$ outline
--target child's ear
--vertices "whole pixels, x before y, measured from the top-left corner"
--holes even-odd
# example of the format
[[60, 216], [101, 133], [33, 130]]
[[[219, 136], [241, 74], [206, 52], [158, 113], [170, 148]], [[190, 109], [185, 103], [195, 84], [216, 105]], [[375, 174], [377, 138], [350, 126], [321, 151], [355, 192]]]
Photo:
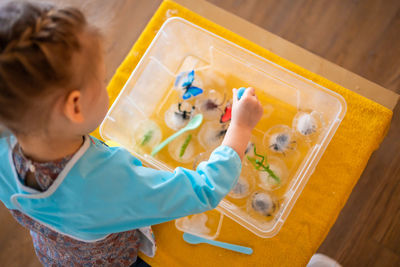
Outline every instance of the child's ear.
[[82, 96], [80, 91], [76, 90], [74, 90], [69, 93], [64, 104], [64, 108], [63, 109], [64, 113], [68, 119], [72, 122], [76, 123], [80, 123], [84, 122], [84, 117], [82, 111]]

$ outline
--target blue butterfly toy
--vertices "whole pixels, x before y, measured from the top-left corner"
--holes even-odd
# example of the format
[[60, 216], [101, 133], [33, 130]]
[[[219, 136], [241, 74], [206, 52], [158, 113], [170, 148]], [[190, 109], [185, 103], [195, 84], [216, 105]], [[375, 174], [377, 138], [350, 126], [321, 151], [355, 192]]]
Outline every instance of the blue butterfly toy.
[[175, 81], [175, 82], [174, 86], [180, 88], [184, 89], [184, 93], [182, 97], [185, 101], [193, 96], [194, 97], [204, 92], [201, 88], [195, 86], [191, 86], [194, 80], [195, 74], [194, 70], [193, 70], [189, 72], [183, 72], [178, 75]]

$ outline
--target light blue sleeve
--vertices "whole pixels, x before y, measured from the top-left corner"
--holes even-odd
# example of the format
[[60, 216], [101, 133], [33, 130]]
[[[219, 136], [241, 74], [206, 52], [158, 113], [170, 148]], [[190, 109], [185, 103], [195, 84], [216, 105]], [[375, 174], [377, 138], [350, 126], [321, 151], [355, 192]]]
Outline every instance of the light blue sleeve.
[[[209, 160], [199, 164], [196, 171], [178, 167], [173, 173], [144, 167], [139, 165], [136, 160], [126, 151], [121, 150], [112, 158], [108, 162], [110, 170], [114, 169], [115, 176], [110, 177], [104, 176], [101, 187], [102, 194], [97, 201], [102, 202], [100, 206], [90, 203], [94, 199], [87, 199], [88, 203], [92, 208], [88, 215], [93, 219], [91, 225], [86, 225], [84, 232], [95, 234], [104, 234], [124, 231], [141, 227], [160, 223], [192, 214], [199, 213], [215, 208], [219, 203], [229, 192], [236, 183], [241, 172], [241, 160], [235, 151], [227, 146], [222, 146], [214, 150]], [[132, 159], [134, 164], [128, 164]]]
[[34, 217], [54, 227], [62, 232], [87, 240], [107, 234], [135, 229], [142, 227], [161, 223], [192, 214], [199, 213], [215, 208], [237, 182], [241, 169], [241, 161], [237, 153], [231, 148], [227, 146], [221, 146], [213, 151], [209, 160], [199, 164], [196, 171], [178, 167], [172, 172], [164, 171], [143, 167], [140, 162], [124, 149], [110, 149], [111, 153], [106, 153], [94, 163], [94, 157], [87, 155], [74, 167], [59, 188], [51, 195], [45, 199], [19, 199], [27, 207], [35, 206]]
[[[201, 162], [195, 171], [179, 167], [175, 169], [173, 173], [151, 169], [144, 167], [137, 167], [133, 169], [135, 179], [142, 187], [142, 191], [137, 193], [141, 195], [144, 204], [143, 209], [144, 216], [157, 216], [157, 214], [169, 219], [185, 216], [189, 214], [203, 212], [215, 208], [219, 203], [229, 192], [236, 183], [240, 174], [241, 168], [241, 162], [239, 157], [233, 149], [227, 146], [221, 146], [212, 153], [208, 161]], [[145, 203], [157, 203], [161, 204], [147, 207]]]

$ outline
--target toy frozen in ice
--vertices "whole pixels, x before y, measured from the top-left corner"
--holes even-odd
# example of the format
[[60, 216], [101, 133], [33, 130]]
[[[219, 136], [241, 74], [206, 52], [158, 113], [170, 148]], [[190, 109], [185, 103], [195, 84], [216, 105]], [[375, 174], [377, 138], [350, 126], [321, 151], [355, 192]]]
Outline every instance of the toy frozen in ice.
[[228, 102], [225, 108], [223, 113], [220, 118], [220, 123], [225, 123], [230, 122], [232, 114], [232, 104], [229, 102]]
[[254, 171], [250, 170], [250, 166], [243, 165], [242, 173], [241, 174], [236, 185], [235, 185], [229, 193], [228, 196], [235, 199], [241, 199], [247, 197], [251, 192], [254, 188]]
[[277, 209], [277, 203], [271, 195], [265, 192], [255, 192], [249, 199], [248, 205], [248, 209], [255, 212], [260, 215], [267, 217], [271, 217]]
[[188, 103], [186, 102], [179, 102], [178, 104], [174, 104], [165, 112], [164, 119], [168, 127], [174, 130], [179, 130], [179, 129], [184, 127], [190, 120], [193, 116], [196, 108]]
[[289, 134], [285, 133], [278, 133], [280, 134], [276, 134], [270, 138], [270, 148], [276, 152], [280, 152], [284, 153], [287, 149], [291, 148], [290, 146], [292, 143], [291, 139]]
[[195, 72], [193, 69], [192, 71], [186, 72], [181, 72], [177, 77], [174, 84], [174, 87], [179, 90], [183, 92], [182, 98], [185, 100], [190, 99], [188, 98], [194, 97], [204, 92], [203, 91], [200, 87], [199, 87], [195, 85], [200, 84], [202, 82], [198, 81], [197, 79], [195, 83]]
[[[277, 189], [281, 187], [287, 181], [288, 175], [288, 170], [284, 162], [280, 159], [276, 157], [272, 156], [268, 157], [268, 162], [269, 168], [272, 172], [260, 171], [258, 173], [259, 181], [258, 185], [262, 188], [268, 191], [272, 191]], [[280, 179], [276, 179], [277, 176]], [[271, 175], [271, 173], [273, 174], [275, 175]]]
[[200, 130], [198, 137], [200, 144], [206, 149], [213, 149], [221, 144], [224, 137], [227, 132], [231, 118], [231, 112], [232, 106], [229, 101], [220, 117], [219, 123], [214, 121], [206, 122]]
[[273, 127], [268, 130], [264, 137], [264, 144], [270, 148], [273, 152], [280, 153], [284, 155], [289, 152], [294, 150], [296, 147], [296, 142], [294, 139], [292, 129], [285, 125], [278, 125]]
[[209, 234], [210, 230], [206, 225], [208, 218], [207, 214], [202, 213], [200, 214], [196, 214], [189, 217], [190, 216], [185, 217], [181, 219], [182, 227], [191, 231], [192, 232], [199, 234]]
[[199, 109], [200, 111], [203, 115], [205, 119], [210, 120], [216, 120], [220, 117], [223, 112], [222, 108], [220, 107], [224, 104], [226, 96], [227, 95], [222, 96], [221, 94], [214, 90], [210, 90], [205, 93], [205, 94], [203, 98], [196, 101], [196, 105]]
[[217, 122], [213, 121], [209, 121], [209, 122], [204, 123], [198, 134], [198, 138], [199, 142], [206, 150], [215, 148], [221, 144], [224, 137], [227, 131], [228, 125], [226, 124], [221, 124]]
[[[238, 199], [243, 198], [249, 195], [254, 186], [254, 171], [252, 171], [248, 165], [244, 164], [243, 165], [241, 175], [239, 178], [237, 183], [232, 189], [229, 193], [228, 196], [233, 197], [231, 198]], [[193, 169], [195, 170], [200, 163], [208, 160], [211, 154], [211, 151], [206, 151], [208, 152], [203, 152], [198, 155], [195, 159], [193, 165]]]
[[314, 111], [310, 112], [306, 112], [300, 111], [302, 112], [297, 113], [293, 121], [293, 127], [297, 132], [306, 137], [309, 139], [315, 136], [320, 131], [323, 126], [322, 117], [320, 113]]
[[149, 150], [160, 142], [162, 138], [162, 133], [160, 128], [154, 121], [150, 120], [142, 120], [136, 124], [134, 129], [133, 132], [133, 141], [135, 149], [140, 150]]
[[191, 133], [187, 133], [182, 135], [178, 137], [168, 145], [168, 150], [173, 159], [179, 162], [185, 163], [189, 162], [193, 160], [195, 155], [195, 147], [192, 134]]
[[267, 184], [271, 184], [271, 188], [273, 185], [278, 186], [280, 185], [281, 181], [280, 177], [271, 168], [266, 159], [267, 156], [265, 155], [258, 154], [256, 150], [256, 146], [254, 144], [253, 149], [254, 157], [252, 157], [248, 155], [246, 156], [249, 161], [260, 174], [261, 172], [260, 176], [269, 178], [270, 179], [265, 179], [265, 182], [267, 182]]
[[229, 194], [229, 196], [234, 197], [243, 197], [248, 194], [249, 190], [249, 184], [247, 180], [240, 177], [237, 183], [233, 188]]

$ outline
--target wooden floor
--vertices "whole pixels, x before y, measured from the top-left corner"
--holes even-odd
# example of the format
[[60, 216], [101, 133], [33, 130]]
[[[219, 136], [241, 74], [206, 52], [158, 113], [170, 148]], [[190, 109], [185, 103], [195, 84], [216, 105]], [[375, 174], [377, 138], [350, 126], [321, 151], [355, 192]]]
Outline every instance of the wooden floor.
[[[212, 3], [239, 16], [312, 52], [395, 92], [400, 93], [400, 0], [365, 0], [361, 1], [337, 0], [208, 0]], [[400, 105], [395, 110], [391, 129], [381, 146], [372, 156], [367, 167], [334, 226], [319, 251], [337, 260], [344, 266], [400, 266]], [[135, 22], [126, 26], [130, 33], [119, 36], [113, 33], [113, 29], [103, 22], [108, 43], [107, 49], [108, 76], [110, 77], [125, 55], [162, 0], [118, 0], [112, 1], [98, 0], [85, 2], [85, 7], [100, 17], [113, 9], [126, 10], [116, 16], [106, 16], [109, 22], [114, 22], [126, 16], [131, 16]], [[2, 205], [0, 211], [0, 266], [40, 266], [34, 255], [29, 234], [13, 220]], [[79, 0], [53, 0], [64, 2], [79, 3]], [[116, 49], [123, 42], [125, 48]]]

